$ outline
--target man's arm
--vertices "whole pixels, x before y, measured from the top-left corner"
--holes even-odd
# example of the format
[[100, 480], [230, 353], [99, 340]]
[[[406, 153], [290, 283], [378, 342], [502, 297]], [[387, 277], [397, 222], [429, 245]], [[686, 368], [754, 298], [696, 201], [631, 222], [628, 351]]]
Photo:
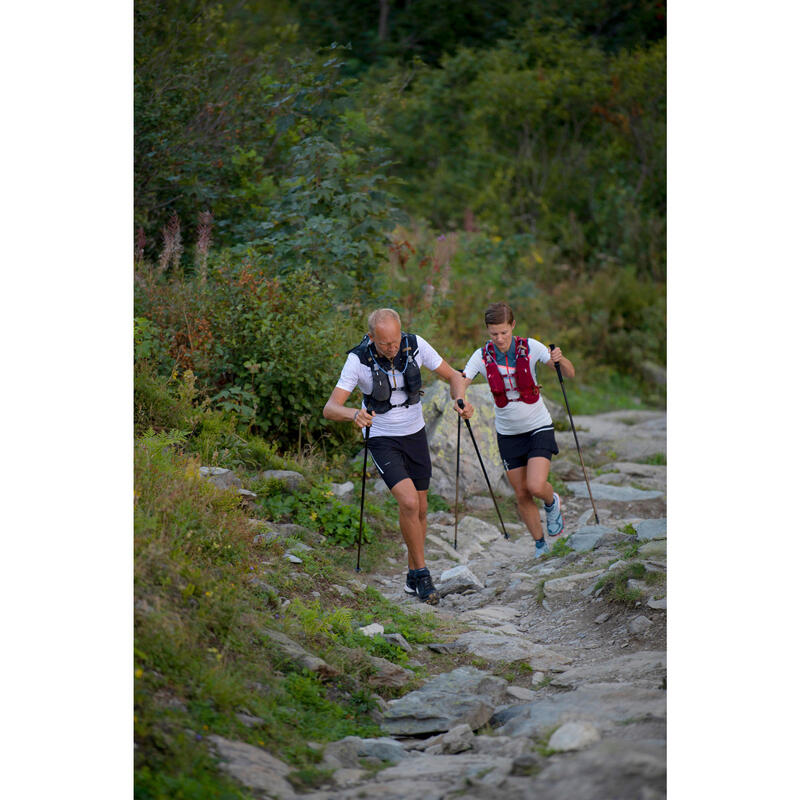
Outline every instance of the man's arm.
[[332, 392], [330, 397], [322, 410], [324, 418], [334, 421], [347, 422], [351, 422], [355, 424], [360, 428], [371, 425], [375, 413], [367, 413], [365, 409], [361, 408], [356, 409], [346, 406], [345, 404], [351, 393], [345, 389], [336, 387]]
[[[473, 415], [474, 411], [474, 407], [466, 401], [465, 405], [469, 412], [462, 415], [465, 419], [469, 419]], [[463, 386], [464, 392], [470, 386], [473, 381], [473, 378], [462, 378], [463, 382]]]
[[461, 373], [450, 366], [446, 361], [442, 360], [439, 366], [433, 371], [438, 375], [444, 379], [449, 381], [451, 398], [457, 402], [454, 405], [455, 410], [463, 417], [469, 418], [473, 410], [471, 405], [465, 401], [465, 406], [463, 410], [456, 404], [459, 399], [464, 400], [464, 379]]

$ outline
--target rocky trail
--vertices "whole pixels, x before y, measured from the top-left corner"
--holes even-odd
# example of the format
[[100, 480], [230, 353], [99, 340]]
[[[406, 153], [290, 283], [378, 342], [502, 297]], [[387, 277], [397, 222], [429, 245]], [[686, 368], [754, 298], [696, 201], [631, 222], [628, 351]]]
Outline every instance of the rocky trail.
[[[458, 523], [458, 549], [453, 549], [454, 519], [450, 511], [429, 514], [427, 562], [443, 597], [437, 607], [423, 606], [403, 592], [405, 565], [397, 562], [361, 579], [404, 608], [431, 611], [462, 631], [451, 640], [407, 647], [412, 659], [428, 651], [464, 655], [467, 664], [433, 676], [419, 688], [381, 706], [381, 738], [363, 740], [352, 737], [324, 746], [322, 766], [334, 770], [329, 785], [300, 796], [285, 777], [290, 768], [256, 748], [215, 737], [222, 767], [265, 797], [305, 797], [311, 800], [494, 798], [506, 800], [607, 800], [612, 797], [648, 800], [666, 797], [666, 467], [658, 454], [666, 453], [666, 421], [663, 412], [630, 411], [575, 418], [601, 524], [596, 525], [570, 429], [557, 434], [561, 454], [554, 459], [553, 474], [564, 483], [565, 545], [536, 561], [531, 537], [516, 518], [504, 520], [511, 539], [505, 540], [484, 481], [462, 440], [462, 502]], [[454, 462], [455, 421], [443, 412], [447, 400], [441, 392], [426, 401], [426, 419], [435, 463]], [[509, 494], [486, 422], [492, 408], [484, 397], [473, 426], [497, 492]], [[452, 478], [445, 469], [434, 474], [433, 489], [452, 497]]]

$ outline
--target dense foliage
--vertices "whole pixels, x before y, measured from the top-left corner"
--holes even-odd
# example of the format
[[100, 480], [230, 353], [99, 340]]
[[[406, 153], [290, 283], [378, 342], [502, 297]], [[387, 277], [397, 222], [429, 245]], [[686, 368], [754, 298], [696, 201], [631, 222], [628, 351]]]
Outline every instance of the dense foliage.
[[339, 2], [250, 0], [229, 7], [200, 0], [137, 0], [135, 7], [135, 194], [137, 382], [140, 402], [149, 380], [192, 370], [197, 398], [236, 415], [241, 424], [289, 448], [321, 441], [353, 442], [352, 432], [322, 421], [320, 410], [336, 379], [345, 351], [359, 340], [367, 312], [379, 304], [397, 307], [406, 325], [429, 337], [447, 359], [456, 364], [483, 339], [482, 313], [488, 301], [507, 299], [528, 335], [560, 342], [588, 383], [609, 379], [647, 402], [663, 402], [663, 390], [642, 365], [665, 363], [665, 56], [663, 3], [654, 0], [633, 6], [620, 0], [516, 3]]

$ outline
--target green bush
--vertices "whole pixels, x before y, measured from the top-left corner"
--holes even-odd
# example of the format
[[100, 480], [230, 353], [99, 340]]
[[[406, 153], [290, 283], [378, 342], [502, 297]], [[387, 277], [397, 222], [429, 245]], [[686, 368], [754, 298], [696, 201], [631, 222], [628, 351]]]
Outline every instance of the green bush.
[[[360, 506], [344, 503], [336, 497], [327, 486], [315, 485], [307, 491], [290, 494], [275, 494], [261, 499], [259, 505], [263, 513], [273, 521], [289, 521], [323, 533], [335, 544], [346, 546], [355, 544], [358, 537], [360, 514]], [[362, 542], [371, 542], [374, 531], [365, 515], [362, 534]], [[368, 503], [365, 507], [367, 514], [379, 513], [378, 509]]]
[[282, 447], [299, 449], [322, 438], [333, 442], [334, 447], [355, 440], [355, 432], [345, 425], [332, 425], [322, 418], [322, 409], [337, 380], [348, 349], [362, 337], [365, 315], [337, 307], [323, 283], [307, 268], [286, 277], [273, 276], [266, 266], [259, 267], [224, 257], [210, 267], [206, 281], [152, 275], [137, 286], [137, 306], [160, 333], [162, 347], [185, 369], [191, 369], [197, 380], [197, 389], [206, 395], [208, 407], [234, 413], [243, 425]]
[[384, 104], [384, 139], [405, 182], [400, 194], [405, 207], [443, 231], [475, 226], [493, 235], [533, 234], [540, 245], [557, 244], [563, 261], [591, 272], [609, 258], [634, 265], [638, 275], [661, 281], [665, 276], [666, 51], [663, 40], [618, 53], [602, 52], [595, 39], [581, 36], [576, 28], [551, 20], [531, 19], [490, 49], [460, 48], [443, 58], [440, 67], [417, 68], [401, 89], [390, 90], [393, 69], [376, 69], [361, 91], [375, 103]]
[[160, 432], [172, 430], [182, 430], [188, 432], [192, 431], [199, 420], [200, 414], [194, 404], [196, 393], [194, 375], [188, 370], [180, 380], [174, 375], [167, 378], [157, 375], [150, 363], [145, 361], [138, 365], [134, 372], [134, 430], [138, 436], [150, 429]]

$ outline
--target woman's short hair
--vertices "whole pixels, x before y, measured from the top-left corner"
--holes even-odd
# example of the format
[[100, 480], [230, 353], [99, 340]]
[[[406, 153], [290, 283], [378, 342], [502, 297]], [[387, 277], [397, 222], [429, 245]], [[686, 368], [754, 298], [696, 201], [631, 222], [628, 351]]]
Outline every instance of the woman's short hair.
[[498, 302], [490, 304], [485, 312], [485, 322], [486, 326], [506, 323], [510, 324], [514, 322], [514, 315], [510, 306], [504, 302]]

